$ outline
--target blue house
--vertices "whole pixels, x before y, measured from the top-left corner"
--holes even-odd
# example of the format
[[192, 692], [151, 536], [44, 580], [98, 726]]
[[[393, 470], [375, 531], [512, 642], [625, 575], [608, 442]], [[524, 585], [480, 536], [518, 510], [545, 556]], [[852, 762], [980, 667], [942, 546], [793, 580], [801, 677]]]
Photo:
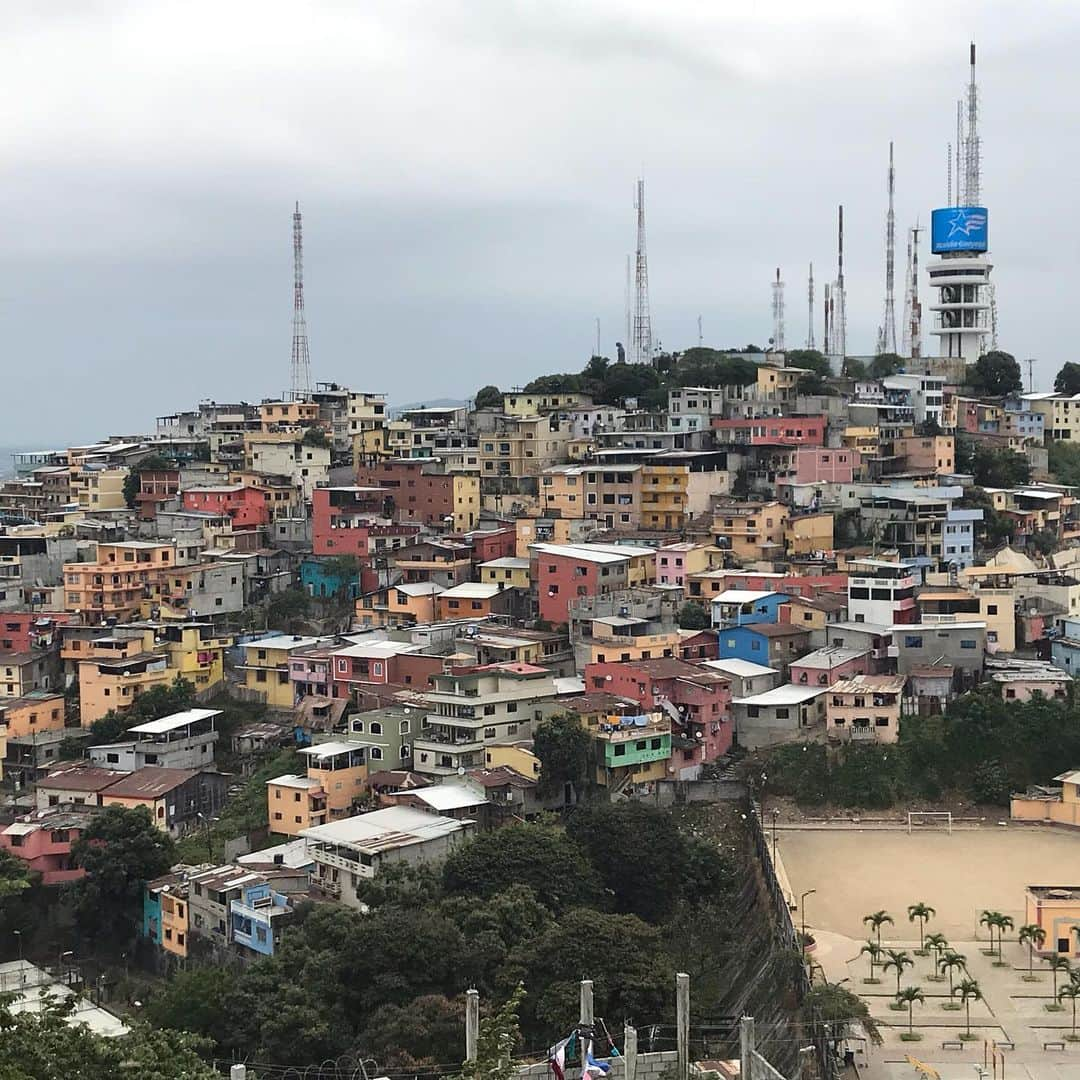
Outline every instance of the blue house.
[[788, 595], [776, 592], [729, 589], [712, 598], [712, 626], [717, 627], [739, 626], [757, 623], [779, 623], [779, 607], [791, 599]]
[[329, 560], [318, 556], [308, 555], [301, 561], [300, 570], [301, 585], [310, 596], [317, 598], [330, 598], [347, 593], [349, 599], [356, 599], [359, 594], [358, 574], [343, 574], [335, 571], [335, 564]]
[[232, 900], [230, 907], [233, 942], [242, 949], [245, 948], [260, 956], [272, 956], [281, 939], [282, 928], [293, 914], [293, 909], [287, 896], [274, 891], [268, 883], [264, 881], [243, 887], [240, 898]]
[[810, 631], [787, 623], [764, 623], [720, 628], [717, 633], [719, 659], [741, 659], [780, 671], [782, 679], [786, 680], [791, 663], [810, 650]]
[[1051, 664], [1073, 677], [1080, 677], [1080, 619], [1064, 618], [1060, 620], [1060, 633], [1050, 639]]

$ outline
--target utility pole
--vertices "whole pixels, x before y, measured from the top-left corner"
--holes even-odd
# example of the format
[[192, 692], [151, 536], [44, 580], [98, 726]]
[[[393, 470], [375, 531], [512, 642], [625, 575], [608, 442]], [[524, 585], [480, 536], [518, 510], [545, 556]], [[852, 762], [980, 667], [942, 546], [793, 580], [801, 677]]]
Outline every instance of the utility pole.
[[698, 344], [699, 348], [703, 346], [702, 316], [699, 314], [697, 318], [698, 336]]
[[676, 977], [677, 1033], [677, 1080], [689, 1080], [690, 985], [690, 975], [685, 973], [678, 973]]
[[475, 1061], [477, 1057], [479, 1026], [479, 993], [477, 989], [471, 987], [466, 993], [466, 1052], [465, 1061]]
[[743, 1016], [740, 1021], [739, 1033], [740, 1037], [740, 1080], [752, 1080], [752, 1071], [753, 1067], [752, 1056], [755, 1045], [755, 1025], [754, 1018], [750, 1016]]

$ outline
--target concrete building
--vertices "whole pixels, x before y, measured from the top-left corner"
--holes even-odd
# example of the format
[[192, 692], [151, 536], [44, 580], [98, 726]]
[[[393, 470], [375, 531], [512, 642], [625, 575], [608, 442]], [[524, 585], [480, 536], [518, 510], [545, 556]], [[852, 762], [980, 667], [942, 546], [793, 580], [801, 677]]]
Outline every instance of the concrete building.
[[732, 701], [735, 733], [739, 746], [749, 750], [781, 743], [806, 736], [808, 731], [824, 721], [828, 687], [782, 685], [766, 692]]
[[896, 661], [898, 674], [907, 675], [915, 667], [948, 665], [954, 667], [954, 679], [958, 689], [973, 689], [982, 679], [986, 650], [986, 623], [979, 621], [949, 623], [912, 623], [892, 627], [893, 643], [888, 650]]
[[359, 908], [358, 883], [364, 879], [373, 879], [390, 864], [416, 865], [443, 859], [469, 834], [470, 824], [411, 807], [396, 806], [305, 829], [302, 833], [307, 842], [308, 852], [315, 864], [313, 883], [324, 892], [351, 907]]
[[897, 741], [906, 679], [902, 676], [872, 675], [859, 675], [838, 680], [829, 687], [826, 706], [826, 724], [829, 737], [855, 741], [864, 740], [889, 743]]
[[841, 679], [867, 674], [871, 666], [871, 658], [868, 652], [829, 645], [806, 654], [790, 664], [789, 678], [791, 683], [802, 686], [829, 686]]
[[222, 714], [220, 710], [194, 708], [129, 728], [128, 735], [134, 737], [112, 744], [91, 746], [88, 752], [91, 763], [97, 766], [131, 772], [150, 766], [177, 769], [201, 770], [214, 767], [214, 750], [218, 737], [214, 719]]
[[732, 699], [750, 697], [772, 689], [779, 685], [780, 672], [772, 668], [737, 658], [706, 660], [701, 666], [716, 671], [731, 682]]
[[848, 618], [855, 623], [869, 623], [881, 626], [889, 626], [899, 623], [914, 622], [917, 614], [915, 596], [916, 580], [915, 571], [907, 564], [881, 559], [857, 559], [850, 563], [847, 591], [848, 601]]
[[199, 814], [208, 819], [219, 812], [226, 802], [227, 777], [220, 773], [149, 766], [126, 775], [98, 792], [100, 806], [118, 805], [127, 808], [146, 807], [158, 828], [178, 837], [198, 825]]

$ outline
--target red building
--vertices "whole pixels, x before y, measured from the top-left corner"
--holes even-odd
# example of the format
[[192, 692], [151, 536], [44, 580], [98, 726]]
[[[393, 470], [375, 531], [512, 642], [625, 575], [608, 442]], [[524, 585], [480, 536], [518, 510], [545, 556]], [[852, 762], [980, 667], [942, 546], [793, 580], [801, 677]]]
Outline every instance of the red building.
[[59, 647], [60, 638], [59, 627], [64, 624], [79, 622], [78, 617], [71, 612], [11, 611], [0, 613], [0, 652], [27, 653], [40, 649]]
[[155, 520], [158, 509], [165, 503], [178, 495], [180, 486], [180, 471], [173, 469], [149, 470], [139, 473], [140, 488], [135, 496], [137, 513], [140, 520]]
[[[625, 590], [629, 587], [629, 567], [631, 555], [620, 555], [610, 547], [576, 545], [534, 544], [530, 550], [532, 560], [530, 578], [535, 584], [539, 617], [553, 624], [568, 623], [568, 606], [580, 598]], [[640, 554], [641, 548], [627, 548], [634, 554]]]
[[[388, 521], [383, 512], [386, 493], [381, 487], [316, 487], [312, 497], [313, 554], [327, 556], [354, 556], [366, 564], [377, 554], [402, 549], [420, 530], [419, 525], [397, 524]], [[362, 592], [368, 590], [362, 582]]]
[[[457, 521], [456, 493], [464, 481], [476, 482], [465, 476], [432, 471], [432, 462], [420, 459], [394, 459], [373, 464], [360, 464], [357, 468], [357, 483], [389, 489], [384, 493], [393, 504], [390, 514], [397, 521], [418, 522], [444, 528], [448, 519]], [[473, 523], [465, 521], [459, 527]]]
[[716, 760], [729, 750], [733, 737], [731, 718], [731, 684], [727, 678], [717, 673], [674, 658], [659, 658], [641, 661], [589, 663], [585, 670], [586, 691], [592, 693], [600, 691], [636, 701], [647, 711], [662, 708], [669, 713], [682, 738], [673, 742], [673, 757], [679, 770]]
[[85, 870], [74, 866], [71, 855], [71, 849], [89, 823], [92, 814], [86, 811], [65, 809], [39, 811], [8, 826], [0, 833], [0, 847], [24, 862], [33, 873], [40, 874], [41, 885], [55, 885], [79, 879], [85, 875]]
[[182, 493], [183, 508], [187, 510], [229, 515], [235, 527], [260, 527], [269, 523], [269, 511], [265, 492], [258, 488], [240, 484], [189, 488]]
[[827, 421], [826, 416], [787, 416], [783, 417], [762, 417], [731, 419], [712, 418], [712, 428], [717, 431], [717, 439], [720, 444], [739, 443], [760, 446], [824, 446]]
[[394, 687], [411, 688], [421, 691], [429, 687], [429, 678], [444, 671], [445, 657], [416, 652], [417, 646], [401, 642], [380, 641], [340, 648], [331, 656], [332, 696], [336, 698], [360, 697], [379, 688]]
[[501, 558], [512, 557], [516, 555], [516, 529], [510, 528], [487, 531], [474, 531], [463, 535], [461, 538], [472, 545], [472, 560], [475, 565]]

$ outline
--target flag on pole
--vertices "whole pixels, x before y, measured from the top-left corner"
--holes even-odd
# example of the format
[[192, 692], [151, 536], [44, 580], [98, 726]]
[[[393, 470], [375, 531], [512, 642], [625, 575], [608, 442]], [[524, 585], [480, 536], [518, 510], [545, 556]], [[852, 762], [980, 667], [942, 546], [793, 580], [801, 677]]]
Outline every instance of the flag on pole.
[[596, 1074], [605, 1075], [609, 1072], [610, 1064], [603, 1062], [599, 1062], [594, 1059], [592, 1051], [593, 1047], [591, 1041], [586, 1045], [583, 1057], [582, 1074], [583, 1080], [587, 1077], [591, 1078]]
[[565, 1067], [568, 1044], [571, 1040], [568, 1038], [561, 1041], [550, 1048], [548, 1062], [551, 1069], [557, 1080], [565, 1080]]

